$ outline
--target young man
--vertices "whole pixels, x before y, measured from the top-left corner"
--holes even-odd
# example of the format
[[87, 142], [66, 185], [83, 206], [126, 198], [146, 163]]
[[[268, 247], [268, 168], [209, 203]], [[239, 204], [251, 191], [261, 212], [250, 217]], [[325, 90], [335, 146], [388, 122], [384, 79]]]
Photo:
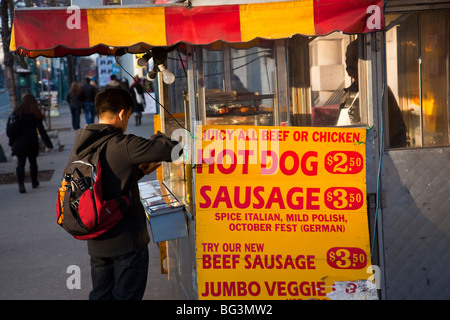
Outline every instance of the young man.
[[103, 172], [103, 191], [107, 199], [117, 197], [130, 189], [132, 197], [130, 206], [124, 217], [117, 225], [100, 236], [92, 240], [88, 240], [88, 251], [91, 258], [91, 272], [93, 287], [89, 299], [142, 299], [145, 290], [148, 270], [148, 244], [150, 240], [147, 229], [145, 212], [140, 200], [138, 186], [138, 180], [144, 175], [142, 163], [147, 170], [148, 163], [177, 160], [171, 158], [173, 149], [178, 143], [161, 134], [148, 139], [125, 133], [132, 110], [133, 102], [130, 94], [120, 89], [109, 89], [97, 94], [95, 101], [96, 111], [100, 122], [91, 124], [77, 131], [73, 149], [69, 161], [73, 161], [92, 148], [100, 147], [107, 140], [105, 149], [101, 157]]

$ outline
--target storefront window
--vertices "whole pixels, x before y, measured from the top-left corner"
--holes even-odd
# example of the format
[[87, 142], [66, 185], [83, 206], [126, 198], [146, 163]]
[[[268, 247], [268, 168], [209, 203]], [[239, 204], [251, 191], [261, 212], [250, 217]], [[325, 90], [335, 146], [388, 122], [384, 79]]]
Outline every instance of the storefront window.
[[290, 113], [291, 117], [290, 121], [292, 125], [305, 126], [351, 126], [367, 124], [366, 111], [362, 112], [360, 103], [358, 69], [359, 46], [357, 38], [336, 32], [327, 36], [313, 38], [302, 36], [296, 36], [288, 41], [289, 50], [290, 74], [289, 80], [291, 107]]
[[[387, 16], [387, 21], [391, 21], [393, 26], [386, 32], [386, 47], [387, 77], [388, 85], [396, 99], [402, 112], [406, 129], [406, 147], [412, 147], [449, 145], [449, 121], [450, 78], [449, 61], [450, 49], [449, 12], [428, 12], [391, 16]], [[389, 124], [389, 131], [397, 129], [391, 118]]]

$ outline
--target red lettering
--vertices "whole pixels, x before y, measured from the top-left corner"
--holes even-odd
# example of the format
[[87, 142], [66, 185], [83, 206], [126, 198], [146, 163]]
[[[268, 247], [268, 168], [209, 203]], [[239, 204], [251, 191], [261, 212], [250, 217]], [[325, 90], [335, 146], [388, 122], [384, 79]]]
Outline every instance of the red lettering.
[[279, 187], [273, 187], [268, 199], [267, 203], [265, 207], [266, 209], [270, 209], [271, 208], [273, 203], [278, 203], [280, 209], [285, 209], [285, 206], [283, 201], [283, 197], [281, 193], [281, 191]]
[[211, 186], [205, 185], [200, 188], [200, 193], [201, 197], [206, 201], [204, 202], [199, 202], [200, 209], [201, 208], [209, 208], [211, 205], [211, 200], [207, 194], [206, 191], [211, 191]]
[[284, 256], [280, 254], [276, 255], [262, 255], [258, 254], [254, 255], [246, 254], [244, 258], [245, 265], [244, 266], [245, 269], [296, 269], [302, 270], [307, 269], [316, 269], [315, 262], [315, 255], [307, 255], [306, 257], [303, 255], [298, 255], [295, 257], [288, 255]]
[[239, 259], [240, 255], [236, 254], [231, 255], [229, 254], [219, 255], [221, 254], [215, 254], [211, 255], [207, 254], [203, 254], [202, 259], [202, 265], [203, 269], [235, 269], [237, 264], [239, 263]]
[[[290, 150], [285, 151], [279, 155], [274, 150], [262, 150], [260, 156], [260, 175], [274, 175], [280, 170], [282, 174], [289, 176], [302, 172], [305, 176], [314, 176], [318, 174], [318, 169], [317, 152], [313, 151], [309, 151], [302, 155], [300, 160], [300, 156], [296, 151]], [[215, 174], [215, 164], [219, 172], [226, 175], [235, 173], [238, 164], [242, 166], [241, 174], [249, 174], [250, 157], [255, 155], [255, 150], [238, 150], [236, 154], [233, 150], [227, 149], [221, 150], [215, 159], [215, 149], [206, 149], [204, 150], [198, 150], [197, 159], [198, 163], [196, 167], [197, 173], [202, 174], [204, 165], [208, 165], [208, 174]], [[203, 152], [207, 154], [205, 156]]]
[[277, 281], [270, 283], [265, 280], [265, 286], [269, 296], [274, 296], [275, 294], [278, 296], [284, 296], [288, 295], [295, 296], [303, 296], [307, 297], [314, 296], [326, 296], [325, 289], [325, 282], [312, 282], [304, 281], [300, 283], [293, 281], [287, 283], [284, 281]]
[[243, 169], [242, 174], [248, 174], [249, 156], [254, 154], [254, 151], [252, 150], [239, 150], [238, 153], [238, 155], [242, 155], [244, 159], [243, 160]]
[[211, 256], [207, 254], [205, 255], [203, 255], [202, 260], [202, 268], [205, 269], [210, 269], [212, 265], [211, 260]]
[[246, 287], [247, 287], [246, 283], [243, 281], [238, 281], [237, 284], [237, 296], [245, 296], [247, 293]]
[[204, 150], [199, 149], [198, 152], [197, 157], [198, 165], [196, 166], [197, 172], [199, 174], [203, 173], [203, 168], [204, 164], [207, 164], [209, 169], [207, 173], [212, 174], [214, 173], [214, 162], [215, 150], [210, 148], [209, 153], [209, 157], [204, 157]]
[[258, 186], [253, 189], [253, 194], [255, 198], [258, 202], [257, 203], [253, 203], [253, 208], [256, 209], [262, 209], [264, 206], [264, 200], [260, 194], [260, 192], [262, 192], [264, 191], [264, 187], [260, 186]]
[[227, 187], [225, 186], [220, 186], [217, 193], [216, 197], [212, 206], [212, 208], [218, 208], [218, 207], [221, 201], [225, 203], [227, 208], [232, 208], [232, 204], [230, 198]]
[[251, 200], [251, 187], [247, 186], [246, 188], [245, 186], [245, 191], [244, 202], [241, 202], [240, 199], [240, 187], [236, 186], [234, 188], [234, 201], [236, 208], [243, 209], [247, 208], [250, 206]]
[[299, 210], [303, 209], [303, 197], [300, 196], [295, 198], [296, 199], [296, 203], [293, 202], [294, 194], [295, 193], [303, 193], [303, 189], [300, 187], [294, 187], [290, 189], [287, 194], [287, 203], [289, 208]]
[[319, 200], [318, 196], [313, 196], [313, 193], [318, 194], [320, 193], [320, 189], [318, 188], [307, 188], [307, 196], [306, 209], [309, 210], [318, 210], [320, 209], [320, 205], [318, 204], [313, 204], [313, 202], [317, 202]]
[[[218, 208], [221, 204], [228, 208], [246, 209], [251, 207], [255, 209], [272, 209], [275, 205], [280, 209], [286, 209], [286, 204], [290, 209], [297, 210], [320, 210], [319, 195], [320, 197], [320, 188], [306, 188], [306, 190], [300, 187], [292, 187], [284, 195], [280, 187], [273, 187], [266, 191], [264, 186], [235, 186], [231, 187], [223, 186], [219, 186], [215, 194], [210, 194], [212, 187], [208, 185], [200, 186], [200, 195], [199, 204], [200, 208]], [[291, 225], [280, 225], [281, 231], [295, 231]], [[229, 191], [228, 188], [234, 188]]]
[[[280, 169], [283, 174], [288, 175], [292, 175], [296, 173], [298, 171], [299, 167], [299, 159], [297, 153], [293, 151], [290, 150], [288, 151], [283, 152], [280, 158]], [[290, 156], [293, 160], [293, 164], [291, 169], [287, 169], [286, 166], [286, 160]]]
[[[274, 151], [270, 150], [263, 150], [261, 153], [261, 169], [260, 174], [263, 175], [272, 175], [276, 173], [278, 166], [278, 157], [276, 153]], [[266, 157], [270, 157], [270, 162], [271, 164], [269, 169], [267, 165], [269, 161]]]
[[318, 163], [317, 161], [309, 161], [313, 156], [316, 160], [317, 158], [317, 152], [313, 151], [309, 151], [304, 154], [301, 161], [301, 169], [304, 174], [308, 176], [313, 176], [317, 175]]
[[[236, 168], [237, 164], [237, 158], [235, 154], [232, 150], [226, 149], [225, 149], [220, 152], [219, 151], [217, 162], [217, 167], [220, 172], [224, 174], [229, 174], [233, 173]], [[231, 157], [231, 162], [229, 167], [225, 168], [223, 164], [224, 162], [224, 157], [227, 155]]]
[[267, 281], [265, 281], [265, 285], [268, 292], [269, 296], [273, 296], [274, 294], [277, 282], [272, 282], [272, 284], [270, 288], [269, 285]]

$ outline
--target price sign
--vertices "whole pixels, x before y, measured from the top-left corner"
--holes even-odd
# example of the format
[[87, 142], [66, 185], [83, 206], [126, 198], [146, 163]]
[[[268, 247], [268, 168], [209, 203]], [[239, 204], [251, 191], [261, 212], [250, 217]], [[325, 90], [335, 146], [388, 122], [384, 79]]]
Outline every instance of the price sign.
[[365, 252], [359, 248], [345, 247], [340, 248], [338, 247], [334, 247], [327, 251], [327, 262], [330, 267], [337, 269], [361, 269], [367, 266], [367, 256]]
[[325, 169], [329, 172], [335, 174], [356, 174], [361, 172], [364, 166], [364, 161], [362, 156], [360, 153], [353, 151], [333, 151], [328, 153], [325, 157]]
[[357, 210], [361, 208], [364, 202], [363, 193], [360, 189], [353, 187], [334, 187], [326, 190], [325, 193], [325, 204], [329, 209], [336, 210]]
[[359, 280], [370, 277], [366, 272], [367, 266], [371, 265], [366, 204], [365, 165], [365, 129], [348, 128], [252, 127], [238, 126], [203, 126], [198, 133], [196, 157], [196, 244], [199, 299], [328, 299], [334, 288], [346, 281], [356, 287]]

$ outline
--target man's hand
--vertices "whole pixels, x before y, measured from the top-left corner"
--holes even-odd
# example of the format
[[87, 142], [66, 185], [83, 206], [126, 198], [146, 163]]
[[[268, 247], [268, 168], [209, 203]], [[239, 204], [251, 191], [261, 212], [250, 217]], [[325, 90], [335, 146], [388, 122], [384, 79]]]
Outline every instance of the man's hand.
[[155, 162], [153, 163], [143, 163], [139, 165], [139, 169], [145, 174], [143, 175], [147, 175], [156, 170], [161, 164], [162, 163]]
[[150, 140], [152, 140], [156, 138], [157, 137], [161, 136], [165, 136], [164, 133], [162, 133], [158, 130], [156, 134], [153, 134], [150, 138]]

